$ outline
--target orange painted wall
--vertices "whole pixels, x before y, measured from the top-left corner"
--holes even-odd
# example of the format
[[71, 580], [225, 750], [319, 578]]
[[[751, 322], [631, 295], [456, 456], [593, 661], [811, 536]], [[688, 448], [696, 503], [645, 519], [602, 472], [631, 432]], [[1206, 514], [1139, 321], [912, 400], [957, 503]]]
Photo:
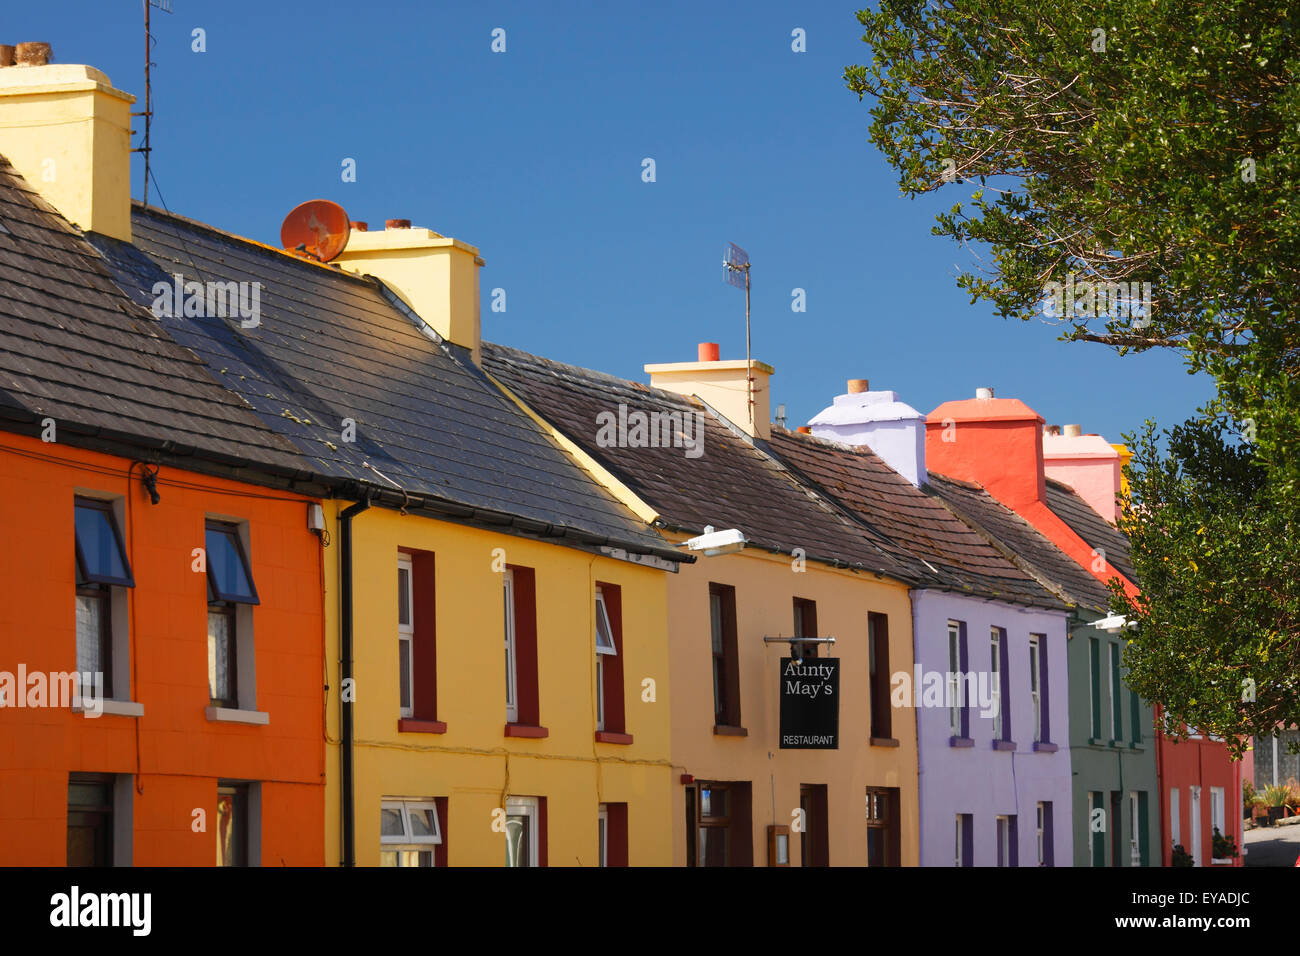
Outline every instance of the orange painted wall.
[[[66, 709], [0, 707], [0, 865], [65, 865], [67, 788], [69, 772], [134, 774], [132, 861], [137, 865], [213, 865], [217, 779], [261, 781], [262, 865], [321, 865], [324, 861], [323, 626], [320, 540], [307, 530], [307, 498], [163, 467], [159, 476], [160, 504], [152, 506], [139, 481], [140, 468], [128, 486], [129, 460], [0, 433], [0, 670], [16, 673], [20, 662], [32, 673], [75, 669], [74, 494], [83, 489], [127, 497], [127, 521], [122, 529], [136, 584], [128, 593], [132, 674], [130, 698], [145, 707], [141, 718], [105, 714], [93, 719]], [[208, 721], [206, 576], [192, 570], [192, 549], [203, 547], [206, 515], [235, 517], [249, 521], [250, 561], [261, 604], [253, 610], [257, 709], [270, 715], [265, 727]], [[191, 827], [195, 807], [207, 811], [207, 831], [197, 834]]]

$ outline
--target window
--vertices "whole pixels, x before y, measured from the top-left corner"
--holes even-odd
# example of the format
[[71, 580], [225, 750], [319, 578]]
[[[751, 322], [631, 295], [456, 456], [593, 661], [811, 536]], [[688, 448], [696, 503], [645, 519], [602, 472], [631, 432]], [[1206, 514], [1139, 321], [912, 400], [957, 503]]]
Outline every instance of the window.
[[1172, 845], [1177, 845], [1181, 843], [1180, 812], [1180, 792], [1178, 787], [1170, 788], [1169, 816]]
[[545, 837], [545, 799], [536, 797], [508, 797], [506, 803], [506, 867], [537, 867], [547, 865], [544, 857]]
[[1040, 635], [1031, 635], [1029, 642], [1030, 694], [1033, 721], [1033, 742], [1042, 742], [1045, 738], [1043, 732], [1043, 721], [1041, 691], [1041, 682]]
[[1095, 740], [1101, 738], [1101, 717], [1102, 713], [1100, 675], [1100, 650], [1097, 638], [1089, 638], [1090, 709], [1091, 718], [1090, 729], [1090, 736]]
[[1052, 801], [1037, 802], [1036, 815], [1037, 865], [1041, 867], [1049, 867], [1054, 866], [1054, 839], [1053, 834]]
[[244, 784], [219, 784], [217, 791], [216, 866], [239, 867], [247, 866], [249, 862], [249, 827], [248, 786]]
[[1139, 794], [1135, 791], [1130, 791], [1128, 797], [1128, 817], [1130, 838], [1129, 843], [1129, 855], [1128, 860], [1130, 865], [1138, 865], [1140, 861], [1140, 830], [1139, 807]]
[[996, 832], [996, 846], [997, 850], [996, 867], [1014, 867], [1018, 865], [1017, 852], [1016, 815], [1000, 815], [995, 818]]
[[751, 788], [749, 783], [733, 782], [700, 782], [696, 787], [687, 787], [688, 845], [687, 865], [707, 867], [722, 866], [750, 866], [753, 862], [751, 811]]
[[956, 814], [954, 865], [958, 867], [973, 867], [973, 815], [969, 814]]
[[438, 803], [433, 800], [402, 800], [386, 798], [381, 802], [380, 862], [383, 867], [433, 867], [438, 865], [437, 850], [443, 842]]
[[507, 734], [511, 733], [512, 725], [540, 730], [536, 604], [536, 581], [534, 568], [510, 565], [504, 572], [504, 634], [506, 689]]
[[1107, 824], [1111, 839], [1111, 867], [1119, 867], [1123, 865], [1122, 842], [1123, 817], [1121, 804], [1122, 796], [1121, 791], [1111, 791], [1110, 798], [1110, 813]]
[[801, 853], [801, 866], [828, 866], [828, 806], [826, 785], [811, 785], [803, 784], [800, 788], [800, 804], [803, 820], [803, 827], [800, 835]]
[[1203, 824], [1201, 808], [1201, 786], [1194, 785], [1189, 788], [1190, 793], [1189, 810], [1189, 828], [1191, 845], [1189, 849], [1194, 861], [1194, 866], [1199, 867], [1203, 865], [1202, 856], [1202, 830]]
[[709, 588], [712, 671], [714, 698], [714, 726], [741, 727], [741, 714], [739, 694], [739, 673], [737, 655], [737, 632], [735, 588], [730, 586], [710, 583]]
[[1111, 717], [1111, 741], [1121, 741], [1123, 736], [1122, 725], [1122, 707], [1120, 657], [1119, 644], [1110, 641], [1109, 645], [1110, 667]]
[[1009, 674], [1005, 665], [1008, 654], [1007, 639], [1005, 629], [992, 626], [990, 640], [990, 678], [991, 704], [993, 708], [993, 741], [1010, 741], [1011, 722], [1008, 711], [1010, 702], [1009, 685]]
[[[246, 609], [259, 603], [238, 525], [209, 519], [206, 523], [206, 560], [208, 591], [208, 670], [210, 697], [214, 705], [240, 709], [242, 699], [252, 710], [254, 699], [251, 686], [241, 688], [239, 678], [241, 665], [247, 676], [251, 677], [251, 616]], [[241, 651], [250, 659], [241, 662]]]
[[967, 668], [967, 655], [966, 628], [963, 622], [949, 621], [948, 629], [949, 668], [947, 674], [947, 690], [949, 697], [950, 730], [954, 738], [965, 738], [969, 737], [969, 713], [966, 700], [964, 675]]
[[1216, 830], [1220, 836], [1227, 836], [1227, 830], [1225, 816], [1225, 790], [1221, 787], [1210, 787], [1210, 801], [1212, 833]]
[[69, 778], [67, 828], [67, 867], [106, 867], [115, 865], [114, 852], [114, 787], [112, 775], [96, 774], [71, 774]]
[[1141, 745], [1143, 738], [1141, 708], [1141, 699], [1135, 692], [1130, 691], [1129, 695], [1130, 701], [1131, 739], [1134, 746]]
[[411, 558], [406, 555], [399, 555], [398, 564], [398, 641], [399, 663], [399, 707], [401, 717], [414, 717], [411, 683], [414, 666], [413, 655], [414, 633], [414, 612], [412, 604], [413, 572]]
[[103, 697], [114, 697], [114, 671], [122, 675], [118, 689], [125, 693], [129, 672], [126, 668], [125, 599], [123, 589], [135, 585], [112, 502], [78, 497], [74, 503], [76, 578], [75, 607], [76, 637], [76, 670], [82, 674], [101, 675]]
[[605, 803], [599, 805], [598, 819], [599, 865], [603, 867], [628, 867], [628, 846], [627, 803]]
[[1107, 826], [1106, 813], [1104, 802], [1104, 793], [1099, 791], [1090, 791], [1088, 795], [1088, 820], [1087, 824], [1089, 836], [1088, 844], [1089, 848], [1089, 865], [1095, 867], [1102, 867], [1106, 866], [1105, 830]]
[[595, 662], [597, 689], [597, 730], [603, 742], [626, 743], [632, 742], [625, 735], [625, 715], [622, 644], [621, 587], [608, 584], [597, 584], [595, 598]]
[[901, 837], [898, 810], [899, 788], [868, 788], [866, 792], [867, 842], [868, 867], [896, 867], [900, 865], [900, 841]]
[[871, 738], [878, 740], [892, 740], [892, 709], [890, 699], [891, 679], [889, 653], [888, 618], [886, 614], [868, 613], [868, 641]]
[[[818, 632], [815, 601], [796, 597], [793, 600], [794, 624], [794, 637], [799, 638], [809, 638], [819, 636]], [[797, 648], [801, 658], [818, 657], [819, 644], [814, 643], [800, 643]]]

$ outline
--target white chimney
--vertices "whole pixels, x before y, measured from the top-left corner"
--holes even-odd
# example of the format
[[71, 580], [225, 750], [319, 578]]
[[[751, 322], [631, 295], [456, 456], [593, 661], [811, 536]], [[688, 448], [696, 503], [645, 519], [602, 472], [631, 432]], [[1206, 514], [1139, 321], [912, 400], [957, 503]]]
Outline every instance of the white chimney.
[[918, 488], [927, 482], [925, 459], [925, 418], [915, 409], [899, 400], [895, 391], [866, 391], [867, 380], [849, 380], [847, 394], [837, 396], [831, 406], [818, 413], [809, 423], [814, 436], [850, 445], [867, 447]]

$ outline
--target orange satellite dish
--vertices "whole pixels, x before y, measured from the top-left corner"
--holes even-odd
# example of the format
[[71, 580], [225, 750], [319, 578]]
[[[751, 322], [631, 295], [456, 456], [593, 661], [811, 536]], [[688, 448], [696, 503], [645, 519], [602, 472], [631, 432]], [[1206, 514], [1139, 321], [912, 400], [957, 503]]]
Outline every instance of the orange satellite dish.
[[339, 255], [346, 246], [350, 232], [350, 226], [347, 214], [341, 206], [331, 201], [318, 199], [305, 202], [294, 208], [284, 219], [281, 229], [282, 246], [288, 251], [322, 262], [330, 261]]

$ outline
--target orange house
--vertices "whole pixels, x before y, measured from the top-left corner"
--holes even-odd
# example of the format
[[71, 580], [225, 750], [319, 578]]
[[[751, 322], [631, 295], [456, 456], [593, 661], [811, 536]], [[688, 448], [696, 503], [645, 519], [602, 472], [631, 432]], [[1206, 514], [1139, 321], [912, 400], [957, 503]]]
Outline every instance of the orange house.
[[113, 285], [94, 251], [0, 157], [0, 559], [0, 866], [129, 865], [322, 865], [324, 861], [324, 690], [322, 536], [310, 530], [320, 508], [296, 451], [273, 433]]

